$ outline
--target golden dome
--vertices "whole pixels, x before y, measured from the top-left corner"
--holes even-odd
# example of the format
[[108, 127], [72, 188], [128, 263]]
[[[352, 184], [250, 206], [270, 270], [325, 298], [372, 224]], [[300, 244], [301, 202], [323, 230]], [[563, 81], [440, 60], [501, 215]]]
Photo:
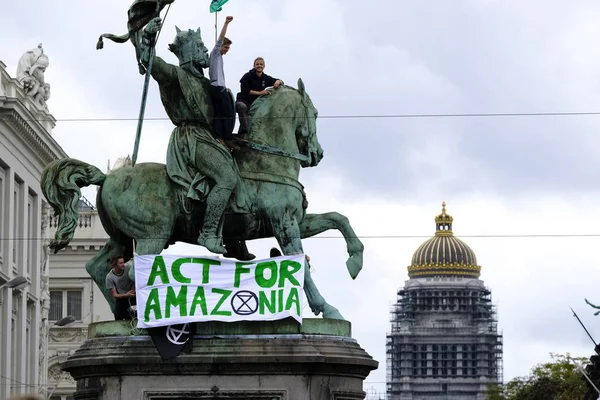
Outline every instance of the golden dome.
[[442, 213], [435, 217], [436, 227], [436, 231], [435, 236], [423, 243], [414, 253], [411, 264], [408, 268], [408, 274], [410, 278], [417, 277], [449, 275], [454, 276], [462, 276], [479, 278], [481, 267], [477, 265], [477, 260], [474, 252], [468, 245], [453, 235], [452, 228], [453, 217], [446, 213], [445, 202], [442, 202]]

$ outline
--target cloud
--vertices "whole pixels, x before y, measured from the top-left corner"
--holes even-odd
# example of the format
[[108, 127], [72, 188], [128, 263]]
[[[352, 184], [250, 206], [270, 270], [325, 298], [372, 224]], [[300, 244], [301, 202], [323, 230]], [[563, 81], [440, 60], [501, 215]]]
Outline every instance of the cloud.
[[[589, 1], [568, 8], [558, 2], [457, 2], [451, 4], [401, 4], [387, 0], [368, 7], [363, 1], [317, 0], [299, 2], [270, 0], [259, 7], [249, 2], [229, 2], [225, 11], [236, 16], [229, 32], [235, 44], [225, 62], [228, 85], [234, 88], [257, 54], [267, 59], [267, 71], [293, 85], [301, 76], [320, 114], [319, 136], [327, 155], [320, 167], [339, 174], [348, 183], [348, 194], [361, 196], [370, 191], [389, 198], [429, 197], [432, 193], [421, 184], [446, 193], [530, 194], [534, 192], [554, 193], [595, 190], [599, 167], [595, 157], [597, 117], [432, 118], [324, 118], [328, 116], [363, 116], [507, 112], [588, 111], [599, 104], [597, 72], [600, 60], [594, 41], [599, 6]], [[8, 65], [15, 67], [19, 54], [43, 41], [51, 60], [46, 79], [54, 83], [50, 108], [57, 118], [138, 118], [143, 77], [138, 74], [132, 45], [107, 42], [102, 52], [95, 49], [96, 38], [103, 32], [124, 33], [126, 15], [121, 2], [111, 0], [96, 8], [74, 0], [61, 4], [60, 10], [53, 4], [40, 3], [35, 12], [19, 4], [7, 11], [1, 34], [15, 38], [2, 51]], [[81, 153], [86, 160], [102, 168], [110, 160], [131, 152], [136, 122], [61, 122], [54, 131], [58, 138], [98, 134], [106, 140], [94, 143], [94, 151]], [[207, 46], [212, 45], [214, 18], [200, 4], [176, 4], [171, 8], [157, 47], [158, 55], [173, 63], [176, 58], [165, 49], [173, 36], [174, 24], [184, 28], [201, 26]], [[171, 126], [145, 121], [140, 158], [162, 162]], [[146, 117], [166, 118], [155, 84], [151, 82]], [[59, 14], [59, 27], [49, 23]], [[155, 134], [145, 132], [156, 126]]]

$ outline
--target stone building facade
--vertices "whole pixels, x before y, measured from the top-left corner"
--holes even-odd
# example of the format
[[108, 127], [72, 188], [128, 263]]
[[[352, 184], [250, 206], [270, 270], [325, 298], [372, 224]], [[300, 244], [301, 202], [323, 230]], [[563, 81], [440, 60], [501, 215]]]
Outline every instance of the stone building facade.
[[[75, 389], [75, 382], [68, 373], [62, 371], [60, 364], [76, 351], [87, 337], [87, 328], [90, 323], [114, 319], [113, 315], [107, 302], [85, 269], [86, 263], [97, 254], [107, 241], [108, 237], [103, 228], [97, 210], [83, 197], [80, 202], [78, 223], [73, 239], [68, 246], [57, 253], [50, 255], [50, 273], [49, 290], [50, 300], [49, 317], [50, 325], [48, 341], [48, 384], [50, 388], [51, 400], [71, 400]], [[58, 218], [51, 213], [49, 219], [49, 235], [53, 236], [58, 225]], [[57, 321], [71, 315], [75, 321], [63, 327], [52, 325]]]
[[[49, 273], [48, 256], [44, 246], [47, 236], [47, 216], [48, 207], [41, 192], [40, 179], [43, 168], [52, 161], [67, 155], [50, 134], [56, 123], [45, 104], [49, 94], [44, 91], [44, 96], [33, 95], [32, 87], [24, 87], [23, 80], [11, 77], [6, 69], [6, 65], [0, 61], [0, 286], [19, 276], [27, 278], [27, 285], [21, 288], [0, 288], [0, 399], [7, 399], [12, 395], [36, 392], [46, 393], [48, 311], [49, 303], [48, 280]], [[24, 72], [26, 57], [34, 64], [43, 52], [40, 45], [35, 51], [25, 53], [19, 64], [19, 73]], [[46, 57], [44, 66], [37, 68], [36, 76], [40, 76], [48, 62]]]

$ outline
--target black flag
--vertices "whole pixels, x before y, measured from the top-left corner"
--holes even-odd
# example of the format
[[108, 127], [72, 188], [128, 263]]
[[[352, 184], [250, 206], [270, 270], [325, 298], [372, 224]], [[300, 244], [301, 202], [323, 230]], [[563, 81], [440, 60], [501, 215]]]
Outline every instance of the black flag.
[[163, 361], [176, 357], [182, 352], [187, 353], [191, 353], [193, 346], [193, 339], [196, 329], [195, 323], [188, 323], [182, 324], [152, 328], [147, 328], [147, 330], [150, 335], [157, 350]]
[[122, 35], [116, 35], [108, 33], [100, 35], [96, 47], [98, 49], [102, 49], [104, 45], [103, 37], [117, 43], [122, 43], [131, 40], [135, 47], [137, 59], [141, 74], [145, 74], [145, 67], [141, 64], [140, 59], [139, 47], [135, 44], [140, 40], [139, 34], [140, 30], [154, 18], [159, 16], [160, 12], [166, 6], [174, 2], [176, 0], [134, 0], [127, 13], [128, 17], [127, 24], [127, 33]]

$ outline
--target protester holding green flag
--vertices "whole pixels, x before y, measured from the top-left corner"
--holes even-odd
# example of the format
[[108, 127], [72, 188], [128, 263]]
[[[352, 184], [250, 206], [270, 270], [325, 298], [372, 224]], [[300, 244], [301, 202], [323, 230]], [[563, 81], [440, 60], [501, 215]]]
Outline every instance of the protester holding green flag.
[[210, 55], [209, 67], [210, 87], [211, 98], [213, 103], [214, 115], [214, 130], [216, 139], [231, 150], [240, 149], [232, 141], [232, 135], [235, 123], [235, 113], [232, 96], [225, 82], [223, 63], [223, 56], [229, 51], [232, 41], [225, 36], [229, 23], [233, 20], [233, 16], [227, 16], [221, 32], [213, 49]]

